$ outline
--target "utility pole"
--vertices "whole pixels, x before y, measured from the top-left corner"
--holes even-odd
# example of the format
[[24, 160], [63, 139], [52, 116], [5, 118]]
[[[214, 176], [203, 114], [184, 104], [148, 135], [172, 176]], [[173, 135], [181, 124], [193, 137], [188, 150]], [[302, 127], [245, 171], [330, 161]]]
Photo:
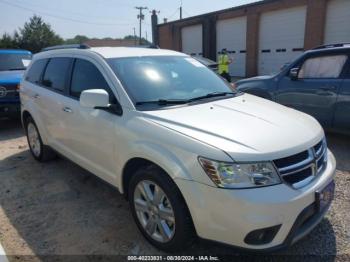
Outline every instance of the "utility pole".
[[136, 41], [137, 43], [136, 36], [136, 29], [134, 26], [133, 28], [134, 42], [135, 47], [136, 45]]
[[144, 20], [144, 13], [143, 15], [142, 11], [148, 9], [147, 7], [134, 7], [139, 10], [139, 13], [137, 17], [139, 20], [139, 45], [143, 44], [142, 43], [142, 20]]
[[146, 41], [148, 41], [148, 35], [147, 30], [145, 31]]

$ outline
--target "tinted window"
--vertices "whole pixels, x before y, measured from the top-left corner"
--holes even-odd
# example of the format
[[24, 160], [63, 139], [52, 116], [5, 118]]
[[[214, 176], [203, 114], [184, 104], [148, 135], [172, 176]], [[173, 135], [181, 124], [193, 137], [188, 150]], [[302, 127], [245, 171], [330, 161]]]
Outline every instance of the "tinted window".
[[26, 80], [33, 83], [39, 83], [41, 76], [47, 62], [47, 59], [42, 59], [34, 62], [29, 69], [28, 73], [27, 74]]
[[11, 53], [13, 54], [7, 53], [3, 53], [1, 54], [0, 55], [0, 71], [15, 70], [25, 70], [26, 68], [29, 64], [32, 56], [30, 54], [16, 53]]
[[65, 88], [68, 71], [70, 65], [71, 59], [69, 58], [51, 58], [46, 68], [42, 84], [50, 88], [52, 88], [59, 91], [63, 91]]
[[123, 84], [129, 94], [136, 103], [142, 101], [149, 101], [163, 99], [191, 99], [197, 97], [204, 96], [209, 93], [220, 92], [232, 92], [228, 84], [211, 70], [198, 61], [190, 57], [178, 56], [145, 56], [143, 57], [111, 58], [108, 61], [111, 67]]
[[338, 78], [342, 71], [344, 65], [347, 59], [347, 55], [333, 55], [331, 56], [325, 56], [310, 58], [305, 61], [299, 73], [299, 78]]
[[79, 98], [82, 91], [92, 89], [102, 89], [106, 90], [109, 94], [111, 102], [113, 100], [114, 96], [105, 79], [101, 73], [95, 65], [88, 61], [81, 59], [76, 59], [74, 66], [72, 78], [71, 85], [70, 95]]

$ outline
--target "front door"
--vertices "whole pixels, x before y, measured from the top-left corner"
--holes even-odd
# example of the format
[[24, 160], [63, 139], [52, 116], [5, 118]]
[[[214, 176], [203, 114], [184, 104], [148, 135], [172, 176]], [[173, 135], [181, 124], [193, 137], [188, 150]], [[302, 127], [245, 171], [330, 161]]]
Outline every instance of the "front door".
[[69, 92], [64, 102], [63, 109], [65, 128], [65, 136], [62, 142], [69, 152], [71, 158], [81, 165], [110, 183], [114, 183], [116, 166], [116, 153], [115, 149], [118, 138], [118, 124], [121, 120], [121, 117], [103, 110], [81, 107], [79, 101], [80, 95], [82, 91], [90, 89], [105, 89], [109, 94], [111, 104], [116, 99], [100, 70], [91, 62], [83, 59], [76, 59], [73, 65], [71, 81]]
[[276, 101], [282, 104], [296, 109], [311, 115], [317, 119], [324, 127], [331, 127], [332, 125], [337, 97], [339, 91], [343, 81], [343, 68], [349, 56], [342, 54], [329, 54], [325, 55], [312, 55], [301, 61], [300, 64], [294, 67], [299, 68], [298, 77], [294, 79], [287, 75], [283, 76], [280, 80], [276, 96]]

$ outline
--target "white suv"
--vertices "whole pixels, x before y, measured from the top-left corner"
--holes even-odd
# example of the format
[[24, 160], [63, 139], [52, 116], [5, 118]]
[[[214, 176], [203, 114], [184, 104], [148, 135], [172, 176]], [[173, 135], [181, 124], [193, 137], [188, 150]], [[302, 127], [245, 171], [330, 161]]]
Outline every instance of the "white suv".
[[333, 197], [334, 187], [335, 159], [327, 147], [323, 130], [317, 121], [303, 113], [254, 96], [232, 91], [230, 85], [198, 61], [182, 53], [166, 50], [147, 48], [90, 48], [81, 46], [76, 48], [58, 47], [36, 54], [21, 85], [22, 118], [31, 152], [36, 160], [43, 161], [52, 159], [57, 153], [64, 156], [118, 188], [127, 198], [137, 225], [145, 238], [158, 248], [168, 251], [178, 250], [188, 246], [198, 237], [248, 249], [267, 250], [288, 246], [307, 234], [321, 221], [328, 209]]

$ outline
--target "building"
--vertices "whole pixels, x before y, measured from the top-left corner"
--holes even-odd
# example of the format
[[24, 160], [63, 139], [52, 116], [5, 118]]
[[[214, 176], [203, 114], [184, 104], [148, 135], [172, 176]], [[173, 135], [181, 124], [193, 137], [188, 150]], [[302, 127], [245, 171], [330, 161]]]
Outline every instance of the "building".
[[86, 41], [83, 43], [91, 47], [115, 47], [130, 46], [134, 46], [137, 44], [135, 40], [131, 39], [91, 39]]
[[158, 25], [158, 43], [161, 48], [173, 49], [197, 56], [202, 55], [216, 61], [218, 53], [225, 47], [234, 61], [230, 68], [230, 75], [235, 76], [251, 76], [269, 74], [278, 71], [284, 64], [293, 60], [305, 50], [327, 43], [350, 42], [350, 0], [267, 0], [214, 12]]

